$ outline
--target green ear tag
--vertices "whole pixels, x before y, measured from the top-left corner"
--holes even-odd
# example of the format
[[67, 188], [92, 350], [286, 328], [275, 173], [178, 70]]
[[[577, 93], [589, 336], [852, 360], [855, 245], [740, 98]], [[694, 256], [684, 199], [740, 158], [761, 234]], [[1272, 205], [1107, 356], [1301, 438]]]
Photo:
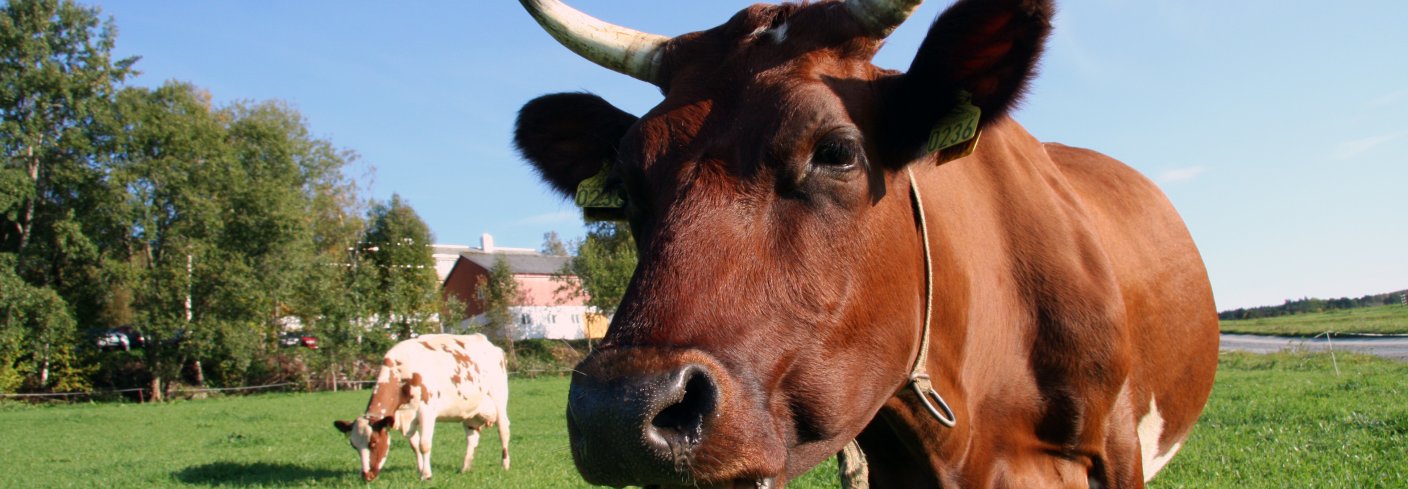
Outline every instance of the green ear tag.
[[[964, 156], [971, 153], [980, 134], [978, 126], [982, 111], [971, 103], [971, 96], [968, 92], [964, 91], [958, 93], [958, 103], [952, 110], [938, 121], [930, 135], [925, 148], [926, 153], [943, 152], [940, 162]], [[968, 143], [962, 151], [954, 152], [944, 150]]]
[[593, 210], [608, 209], [619, 209], [624, 208], [625, 204], [624, 192], [618, 187], [608, 189], [606, 182], [609, 166], [609, 164], [603, 166], [601, 171], [579, 183], [575, 196], [575, 203], [589, 213]]

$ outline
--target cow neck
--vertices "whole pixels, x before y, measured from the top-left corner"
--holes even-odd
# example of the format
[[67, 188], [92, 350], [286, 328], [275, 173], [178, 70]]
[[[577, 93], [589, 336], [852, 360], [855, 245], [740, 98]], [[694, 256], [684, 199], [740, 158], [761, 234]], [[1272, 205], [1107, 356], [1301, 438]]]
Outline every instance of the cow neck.
[[376, 420], [382, 417], [391, 416], [405, 403], [402, 397], [402, 390], [398, 378], [400, 377], [388, 359], [382, 368], [387, 374], [383, 381], [379, 372], [378, 381], [375, 385], [365, 413], [370, 420]]
[[919, 349], [909, 376], [909, 386], [916, 393], [926, 409], [939, 423], [948, 428], [953, 428], [957, 420], [951, 408], [933, 386], [927, 371], [933, 305], [933, 275], [931, 253], [931, 247], [920, 189], [911, 169], [906, 168], [913, 200], [914, 212], [923, 245], [923, 257], [925, 272], [924, 314], [922, 320]]
[[[926, 367], [928, 355], [932, 313], [933, 285], [932, 260], [930, 256], [930, 243], [921, 194], [912, 170], [907, 168], [915, 216], [923, 245], [923, 252], [925, 271], [925, 298], [919, 349], [909, 375], [909, 387], [914, 390], [927, 410], [939, 423], [948, 428], [956, 426], [956, 417], [946, 402], [933, 386]], [[869, 489], [869, 468], [868, 461], [858, 442], [854, 439], [847, 443], [838, 455], [838, 473], [843, 489]]]

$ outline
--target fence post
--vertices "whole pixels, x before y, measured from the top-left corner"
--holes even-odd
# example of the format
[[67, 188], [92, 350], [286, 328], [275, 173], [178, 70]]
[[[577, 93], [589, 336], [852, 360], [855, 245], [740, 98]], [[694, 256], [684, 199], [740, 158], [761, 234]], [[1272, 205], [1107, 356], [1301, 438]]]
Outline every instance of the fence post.
[[1333, 331], [1327, 331], [1323, 333], [1327, 340], [1327, 349], [1329, 350], [1332, 360], [1332, 364], [1334, 368], [1336, 376], [1340, 376], [1340, 371], [1338, 367], [1337, 361], [1333, 347], [1332, 337]]

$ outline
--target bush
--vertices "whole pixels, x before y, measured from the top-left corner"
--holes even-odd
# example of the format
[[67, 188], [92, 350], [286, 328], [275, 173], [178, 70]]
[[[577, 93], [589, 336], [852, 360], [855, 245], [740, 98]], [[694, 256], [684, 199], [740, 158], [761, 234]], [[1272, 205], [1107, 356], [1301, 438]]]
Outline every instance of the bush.
[[586, 340], [563, 340], [532, 339], [515, 342], [515, 355], [510, 355], [507, 368], [511, 374], [528, 377], [536, 377], [540, 375], [565, 375], [583, 359], [587, 351]]

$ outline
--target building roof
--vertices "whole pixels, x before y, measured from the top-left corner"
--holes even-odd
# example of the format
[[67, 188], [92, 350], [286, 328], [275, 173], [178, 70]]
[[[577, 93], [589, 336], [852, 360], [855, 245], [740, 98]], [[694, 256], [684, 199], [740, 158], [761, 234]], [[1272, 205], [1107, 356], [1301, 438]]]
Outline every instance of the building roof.
[[443, 283], [453, 268], [457, 261], [461, 252], [472, 249], [468, 246], [464, 245], [440, 244], [431, 244], [432, 256], [435, 261], [435, 267], [438, 279]]
[[449, 244], [433, 244], [429, 246], [432, 248], [432, 254], [436, 255], [447, 254], [456, 255], [462, 252], [473, 249], [469, 246], [465, 245]]
[[532, 251], [513, 251], [500, 249], [490, 253], [477, 249], [460, 252], [460, 256], [469, 260], [487, 270], [492, 269], [498, 257], [503, 257], [514, 274], [534, 274], [547, 275], [559, 273], [569, 264], [571, 257], [567, 256], [559, 256], [545, 255]]

